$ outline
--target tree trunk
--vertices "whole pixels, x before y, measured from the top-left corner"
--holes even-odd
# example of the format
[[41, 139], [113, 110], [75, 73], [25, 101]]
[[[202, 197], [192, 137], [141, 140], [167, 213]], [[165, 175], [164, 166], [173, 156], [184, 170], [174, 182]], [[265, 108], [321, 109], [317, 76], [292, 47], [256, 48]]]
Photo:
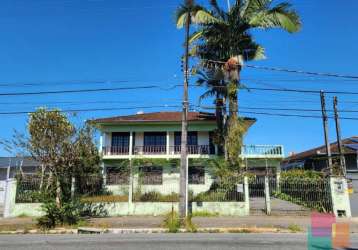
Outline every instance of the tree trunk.
[[53, 173], [54, 172], [50, 171], [49, 176], [47, 180], [47, 183], [46, 190], [48, 190], [53, 181]]
[[74, 176], [72, 176], [71, 179], [71, 200], [74, 201], [75, 191], [75, 184], [76, 180]]
[[59, 209], [61, 206], [61, 188], [60, 181], [58, 175], [56, 175], [56, 204]]
[[40, 190], [44, 189], [43, 188], [44, 182], [44, 164], [41, 164], [41, 175], [40, 186]]
[[215, 100], [216, 108], [216, 123], [217, 121], [218, 134], [219, 140], [217, 145], [218, 149], [218, 155], [222, 155], [223, 153], [224, 136], [224, 132], [223, 125], [224, 127], [223, 108], [223, 99], [221, 98], [220, 97], [218, 92], [216, 95], [216, 102]]

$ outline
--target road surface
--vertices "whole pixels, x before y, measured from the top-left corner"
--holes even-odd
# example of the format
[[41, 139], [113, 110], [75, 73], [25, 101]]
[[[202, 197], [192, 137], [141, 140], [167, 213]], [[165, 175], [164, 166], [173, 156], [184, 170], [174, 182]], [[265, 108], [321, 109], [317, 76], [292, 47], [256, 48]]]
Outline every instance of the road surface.
[[[111, 249], [146, 250], [162, 250], [173, 249], [177, 250], [218, 249], [222, 250], [241, 249], [307, 249], [307, 243], [305, 234], [130, 234], [126, 235], [106, 234], [104, 235], [4, 235], [0, 236], [0, 249], [14, 250], [33, 249], [39, 250], [48, 249], [55, 250], [59, 249], [64, 250], [107, 250]], [[358, 235], [352, 239], [352, 248], [358, 245]]]

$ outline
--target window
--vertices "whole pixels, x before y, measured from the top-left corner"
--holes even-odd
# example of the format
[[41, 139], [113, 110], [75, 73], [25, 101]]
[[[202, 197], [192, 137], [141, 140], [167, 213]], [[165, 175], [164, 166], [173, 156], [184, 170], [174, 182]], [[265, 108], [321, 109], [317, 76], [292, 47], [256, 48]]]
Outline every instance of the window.
[[[198, 145], [198, 135], [197, 131], [192, 131], [188, 133], [187, 139], [188, 145], [192, 145], [194, 146]], [[174, 140], [175, 146], [180, 146], [181, 144], [181, 132], [175, 132], [175, 136]]]
[[190, 166], [189, 169], [189, 184], [205, 184], [205, 171], [204, 167], [200, 166]]
[[141, 167], [140, 170], [140, 174], [141, 180], [143, 185], [162, 185], [163, 183], [163, 168], [161, 167], [155, 167], [151, 166], [153, 167]]
[[129, 185], [129, 170], [124, 168], [116, 167], [106, 167], [106, 183], [109, 185]]
[[144, 135], [144, 146], [165, 146], [166, 144], [166, 132], [145, 132]]
[[129, 133], [115, 132], [116, 133], [112, 133], [112, 147], [129, 147]]

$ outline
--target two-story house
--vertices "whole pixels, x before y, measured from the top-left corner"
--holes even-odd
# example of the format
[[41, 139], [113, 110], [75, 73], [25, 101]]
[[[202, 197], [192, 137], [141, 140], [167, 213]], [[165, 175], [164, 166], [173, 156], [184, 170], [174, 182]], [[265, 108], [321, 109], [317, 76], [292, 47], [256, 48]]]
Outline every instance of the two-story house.
[[[112, 117], [93, 120], [101, 132], [100, 143], [106, 186], [115, 193], [127, 192], [126, 188], [132, 181], [133, 192], [137, 189], [133, 185], [137, 185], [140, 177], [142, 192], [156, 191], [167, 194], [179, 192], [179, 162], [181, 150], [181, 112], [157, 112], [155, 113], [139, 113], [135, 115]], [[213, 113], [189, 112], [188, 117], [188, 149], [189, 169], [188, 174], [189, 188], [194, 194], [208, 190], [213, 180], [206, 166], [200, 163], [200, 159], [209, 159], [217, 157], [217, 148], [213, 141], [213, 132], [216, 128], [216, 118]], [[270, 167], [265, 164], [258, 164], [258, 168], [278, 167], [283, 156], [283, 150], [281, 146], [243, 146], [242, 158], [262, 160], [269, 159]], [[129, 178], [131, 170], [127, 167], [129, 160], [138, 162], [144, 159], [151, 159], [151, 164], [146, 164], [142, 161], [142, 165], [138, 166], [137, 171], [132, 174], [133, 178]], [[257, 120], [252, 118], [245, 118], [244, 122], [251, 127]], [[171, 164], [162, 164], [166, 161]]]

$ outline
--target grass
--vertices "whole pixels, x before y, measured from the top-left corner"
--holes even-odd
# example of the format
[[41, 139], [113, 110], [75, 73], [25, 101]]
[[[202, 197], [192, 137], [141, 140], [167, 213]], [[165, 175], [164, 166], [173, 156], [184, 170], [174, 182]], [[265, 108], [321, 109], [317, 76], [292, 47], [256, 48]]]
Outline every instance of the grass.
[[178, 202], [179, 200], [179, 194], [174, 192], [170, 194], [162, 194], [156, 191], [150, 191], [152, 192], [147, 192], [142, 194], [140, 193], [136, 193], [134, 196], [134, 201], [137, 202]]
[[290, 224], [288, 227], [289, 230], [294, 233], [297, 232], [301, 232], [302, 231], [301, 227], [295, 224]]
[[31, 216], [29, 216], [25, 213], [22, 213], [18, 215], [17, 218], [27, 218]]
[[250, 233], [253, 232], [248, 229], [230, 229], [229, 228], [228, 233]]
[[192, 217], [215, 217], [219, 216], [219, 213], [215, 212], [203, 211], [197, 211], [192, 213]]
[[197, 226], [192, 222], [192, 218], [191, 216], [187, 216], [185, 220], [185, 229], [189, 232], [194, 233], [198, 231]]
[[99, 195], [101, 196], [86, 197], [81, 199], [82, 202], [89, 203], [103, 203], [120, 202], [128, 202], [128, 196], [126, 195]]
[[179, 231], [180, 227], [180, 222], [178, 214], [174, 211], [171, 212], [165, 215], [165, 218], [163, 223], [163, 227], [167, 228], [170, 233], [176, 233]]

